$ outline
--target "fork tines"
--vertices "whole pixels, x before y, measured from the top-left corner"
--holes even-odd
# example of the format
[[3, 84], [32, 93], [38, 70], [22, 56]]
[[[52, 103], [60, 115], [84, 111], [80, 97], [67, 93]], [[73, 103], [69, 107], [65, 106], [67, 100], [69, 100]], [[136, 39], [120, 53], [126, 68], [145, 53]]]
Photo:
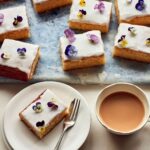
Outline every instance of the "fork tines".
[[78, 112], [80, 105], [80, 100], [75, 98], [73, 101], [72, 101], [70, 106], [71, 106], [70, 110], [71, 110], [70, 118], [69, 119], [73, 121], [77, 121], [76, 120], [78, 113]]

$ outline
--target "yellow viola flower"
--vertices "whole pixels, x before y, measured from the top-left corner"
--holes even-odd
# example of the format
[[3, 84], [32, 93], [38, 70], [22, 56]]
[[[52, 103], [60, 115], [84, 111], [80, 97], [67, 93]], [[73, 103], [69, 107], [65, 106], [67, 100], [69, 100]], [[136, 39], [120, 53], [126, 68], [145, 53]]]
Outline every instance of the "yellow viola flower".
[[148, 38], [145, 43], [146, 46], [150, 47], [150, 38]]
[[126, 47], [128, 43], [127, 40], [124, 40], [120, 42], [121, 47]]
[[82, 9], [83, 10], [79, 10], [78, 15], [77, 13], [78, 18], [82, 19], [84, 15], [85, 16], [86, 15], [86, 11]]
[[83, 7], [87, 4], [86, 3], [85, 0], [80, 0], [79, 5]]
[[45, 133], [45, 129], [46, 131], [45, 127], [41, 127], [40, 130], [41, 133]]
[[128, 43], [126, 39], [125, 40], [126, 36], [124, 35], [122, 35], [120, 39], [119, 38], [118, 42], [121, 47], [126, 47]]

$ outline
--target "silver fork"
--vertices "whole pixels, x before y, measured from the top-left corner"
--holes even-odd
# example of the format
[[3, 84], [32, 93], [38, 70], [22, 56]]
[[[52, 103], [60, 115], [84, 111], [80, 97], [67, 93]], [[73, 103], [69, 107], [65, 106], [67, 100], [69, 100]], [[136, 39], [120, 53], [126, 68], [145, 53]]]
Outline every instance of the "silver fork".
[[77, 118], [79, 108], [80, 104], [80, 100], [78, 99], [74, 99], [71, 103], [69, 109], [69, 113], [65, 119], [64, 124], [63, 131], [58, 141], [56, 146], [55, 146], [54, 150], [59, 150], [60, 145], [64, 135], [67, 130], [74, 126]]

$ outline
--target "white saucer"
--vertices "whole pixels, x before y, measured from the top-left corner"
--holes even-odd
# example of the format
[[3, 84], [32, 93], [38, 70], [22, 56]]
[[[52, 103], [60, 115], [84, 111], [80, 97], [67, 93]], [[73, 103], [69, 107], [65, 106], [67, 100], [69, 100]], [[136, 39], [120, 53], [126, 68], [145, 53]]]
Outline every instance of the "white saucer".
[[84, 97], [77, 91], [71, 87], [65, 84], [56, 82], [42, 82], [40, 83], [34, 84], [26, 88], [20, 92], [14, 97], [12, 99], [7, 106], [5, 110], [4, 117], [4, 134], [8, 142], [11, 146], [13, 149], [18, 150], [53, 150], [54, 146], [55, 146], [62, 131], [62, 123], [61, 123], [52, 130], [46, 137], [41, 140], [38, 139], [20, 120], [18, 115], [20, 111], [32, 101], [36, 98], [36, 96], [40, 93], [45, 89], [49, 89], [62, 99], [65, 103], [69, 105], [71, 101], [75, 98], [79, 98], [81, 101], [81, 103], [78, 115], [77, 121], [74, 127], [67, 132], [61, 145], [61, 146], [60, 150], [75, 150], [79, 149], [86, 139], [88, 135], [90, 128], [90, 112], [88, 108], [88, 106]]

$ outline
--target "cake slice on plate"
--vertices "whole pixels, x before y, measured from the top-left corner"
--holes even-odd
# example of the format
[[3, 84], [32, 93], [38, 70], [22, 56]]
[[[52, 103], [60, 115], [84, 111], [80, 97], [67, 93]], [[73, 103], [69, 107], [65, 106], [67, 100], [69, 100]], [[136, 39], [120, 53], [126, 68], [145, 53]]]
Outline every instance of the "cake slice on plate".
[[43, 92], [34, 100], [19, 113], [20, 118], [25, 124], [37, 137], [41, 139], [53, 129], [58, 123], [62, 121], [62, 119], [66, 116], [67, 112], [67, 108], [59, 98], [52, 92], [48, 89], [47, 89]]
[[10, 39], [25, 39], [30, 37], [30, 31], [28, 21], [26, 10], [25, 6], [16, 6], [18, 7], [13, 7], [0, 10], [0, 42], [7, 38]]
[[73, 69], [90, 67], [95, 66], [102, 65], [105, 63], [104, 48], [103, 42], [101, 38], [101, 32], [97, 30], [95, 30], [87, 32], [80, 34], [74, 34], [74, 32], [72, 30], [68, 29], [64, 31], [65, 35], [65, 36], [60, 38], [60, 47], [63, 69], [65, 70], [69, 70]]
[[115, 39], [115, 43], [113, 53], [114, 56], [117, 56], [129, 59], [134, 60], [145, 62], [146, 62], [150, 63], [150, 28], [145, 26], [133, 25], [131, 24], [121, 23], [118, 29], [118, 32]]
[[28, 80], [32, 79], [34, 73], [40, 56], [40, 50], [38, 45], [31, 44], [19, 41], [9, 39], [5, 39], [2, 45], [0, 52], [0, 76], [11, 78], [24, 81], [28, 81]]

